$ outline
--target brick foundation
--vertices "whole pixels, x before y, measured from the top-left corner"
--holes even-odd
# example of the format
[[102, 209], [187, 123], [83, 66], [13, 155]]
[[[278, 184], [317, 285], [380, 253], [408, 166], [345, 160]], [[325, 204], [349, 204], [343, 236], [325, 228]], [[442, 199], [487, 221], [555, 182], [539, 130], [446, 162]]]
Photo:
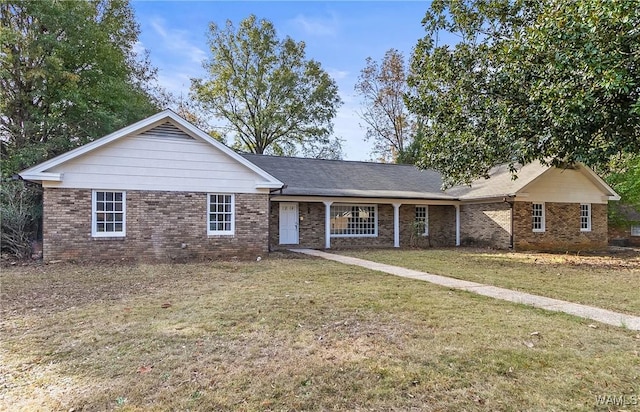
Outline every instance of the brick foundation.
[[95, 261], [104, 260], [161, 261], [177, 261], [224, 258], [254, 258], [268, 251], [268, 194], [235, 194], [235, 234], [231, 236], [207, 236], [207, 193], [147, 191], [126, 191], [126, 238], [92, 238], [91, 233], [91, 190], [81, 189], [59, 189], [45, 188], [44, 194], [43, 228], [44, 248], [43, 253], [45, 261], [58, 260]]
[[591, 231], [583, 233], [580, 229], [580, 205], [576, 203], [545, 203], [545, 232], [532, 232], [532, 202], [514, 202], [514, 246], [516, 250], [543, 250], [556, 251], [593, 250], [607, 248], [607, 204], [591, 204], [592, 215]]

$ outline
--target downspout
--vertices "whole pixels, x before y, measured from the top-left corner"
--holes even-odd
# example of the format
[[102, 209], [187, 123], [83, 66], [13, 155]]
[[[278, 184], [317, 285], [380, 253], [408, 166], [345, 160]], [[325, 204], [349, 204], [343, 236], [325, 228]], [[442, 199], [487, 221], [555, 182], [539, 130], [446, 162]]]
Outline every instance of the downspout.
[[457, 247], [461, 245], [461, 241], [460, 236], [461, 236], [460, 217], [460, 204], [456, 204], [455, 206], [454, 204], [455, 210], [456, 221], [455, 234], [455, 246]]
[[[502, 200], [510, 205], [510, 241], [509, 248], [514, 251], [514, 206], [515, 202], [512, 200], [508, 200], [508, 197], [506, 197]], [[509, 196], [509, 198], [513, 198], [513, 196]]]

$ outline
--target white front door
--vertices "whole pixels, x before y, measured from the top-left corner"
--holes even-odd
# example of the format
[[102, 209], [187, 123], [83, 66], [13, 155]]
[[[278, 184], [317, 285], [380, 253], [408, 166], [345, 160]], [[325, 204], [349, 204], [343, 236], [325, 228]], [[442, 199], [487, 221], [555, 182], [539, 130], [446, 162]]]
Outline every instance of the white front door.
[[279, 244], [299, 244], [298, 219], [298, 203], [286, 202], [281, 202], [279, 211]]

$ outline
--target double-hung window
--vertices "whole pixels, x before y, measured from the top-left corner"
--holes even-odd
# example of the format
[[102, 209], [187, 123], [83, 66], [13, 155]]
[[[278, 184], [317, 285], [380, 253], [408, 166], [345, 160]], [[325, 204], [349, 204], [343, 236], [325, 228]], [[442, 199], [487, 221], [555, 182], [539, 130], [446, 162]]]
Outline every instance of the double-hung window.
[[585, 232], [590, 231], [591, 231], [591, 204], [580, 204], [580, 230]]
[[94, 190], [92, 193], [92, 237], [124, 237], [126, 234], [126, 192], [122, 191], [104, 191]]
[[532, 203], [532, 232], [545, 232], [545, 214], [544, 203]]
[[207, 235], [233, 235], [235, 228], [235, 217], [234, 194], [208, 194], [208, 220]]
[[428, 236], [429, 232], [428, 208], [429, 206], [416, 206], [415, 211], [415, 222], [418, 233], [424, 236]]
[[631, 232], [631, 236], [640, 236], [640, 225], [632, 225], [630, 231]]
[[378, 233], [377, 228], [377, 205], [351, 204], [332, 204], [330, 207], [330, 235], [333, 237], [377, 237]]

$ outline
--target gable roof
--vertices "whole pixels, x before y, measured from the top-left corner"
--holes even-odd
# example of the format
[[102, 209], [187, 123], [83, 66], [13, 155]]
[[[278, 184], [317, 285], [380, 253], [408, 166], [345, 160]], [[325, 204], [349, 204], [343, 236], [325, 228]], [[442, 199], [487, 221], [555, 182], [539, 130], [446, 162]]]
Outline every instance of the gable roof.
[[[378, 197], [446, 200], [478, 200], [514, 196], [549, 171], [551, 167], [536, 161], [521, 167], [517, 170], [517, 179], [513, 179], [507, 165], [496, 166], [489, 171], [489, 179], [479, 179], [468, 185], [455, 186], [444, 191], [441, 189], [442, 177], [440, 173], [433, 170], [421, 170], [412, 165], [385, 164], [379, 163], [316, 159], [247, 154], [241, 155], [286, 184], [281, 193], [285, 195], [308, 196]], [[613, 200], [619, 200], [617, 193], [584, 164], [575, 166], [592, 181], [599, 189]]]
[[538, 162], [534, 162], [520, 167], [517, 173], [517, 179], [513, 179], [509, 169], [508, 165], [501, 165], [490, 169], [488, 173], [489, 179], [480, 178], [474, 181], [469, 185], [461, 185], [450, 188], [446, 191], [451, 195], [463, 199], [477, 199], [498, 197], [505, 196], [513, 196], [524, 187], [540, 176], [550, 168], [543, 166]]
[[[550, 166], [544, 166], [538, 161], [534, 161], [526, 165], [517, 167], [517, 178], [514, 179], [509, 169], [508, 165], [500, 165], [493, 168], [489, 171], [489, 179], [480, 178], [474, 181], [469, 185], [454, 186], [446, 191], [449, 194], [457, 197], [461, 200], [476, 200], [486, 198], [493, 198], [507, 196], [514, 196], [536, 181], [541, 178], [553, 168]], [[577, 163], [574, 168], [587, 177], [595, 186], [612, 200], [620, 200], [619, 195], [591, 169], [580, 163]]]
[[[165, 110], [99, 139], [25, 170], [19, 174], [23, 179], [35, 181], [62, 181], [62, 174], [50, 171], [55, 167], [77, 158], [120, 139], [134, 135], [147, 135], [153, 137], [158, 133], [172, 139], [200, 139], [211, 145], [224, 154], [255, 173], [264, 180], [254, 187], [261, 189], [281, 189], [282, 195], [378, 198], [404, 198], [446, 200], [477, 200], [515, 195], [547, 173], [551, 168], [534, 161], [518, 169], [518, 178], [514, 180], [506, 164], [496, 167], [489, 171], [490, 179], [478, 179], [470, 185], [452, 187], [445, 191], [441, 190], [442, 180], [441, 174], [432, 170], [421, 170], [412, 165], [385, 164], [381, 163], [271, 156], [250, 154], [239, 154], [196, 127], [171, 110]], [[578, 163], [575, 167], [612, 200], [620, 200], [616, 192], [588, 167]]]
[[420, 170], [411, 165], [385, 164], [380, 163], [302, 158], [273, 156], [250, 154], [242, 154], [242, 156], [285, 183], [286, 185], [282, 190], [282, 195], [323, 196], [362, 197], [381, 197], [454, 200], [453, 196], [448, 195], [441, 190], [442, 179], [440, 173], [430, 170]]
[[283, 183], [253, 163], [247, 160], [239, 154], [187, 121], [171, 110], [167, 109], [163, 111], [94, 141], [18, 173], [23, 179], [35, 181], [61, 181], [63, 177], [61, 173], [52, 173], [47, 170], [79, 157], [120, 139], [136, 134], [143, 134], [155, 127], [166, 128], [166, 123], [170, 122], [187, 135], [194, 138], [200, 139], [210, 144], [223, 153], [254, 172], [265, 180], [255, 187], [260, 188], [281, 188]]

